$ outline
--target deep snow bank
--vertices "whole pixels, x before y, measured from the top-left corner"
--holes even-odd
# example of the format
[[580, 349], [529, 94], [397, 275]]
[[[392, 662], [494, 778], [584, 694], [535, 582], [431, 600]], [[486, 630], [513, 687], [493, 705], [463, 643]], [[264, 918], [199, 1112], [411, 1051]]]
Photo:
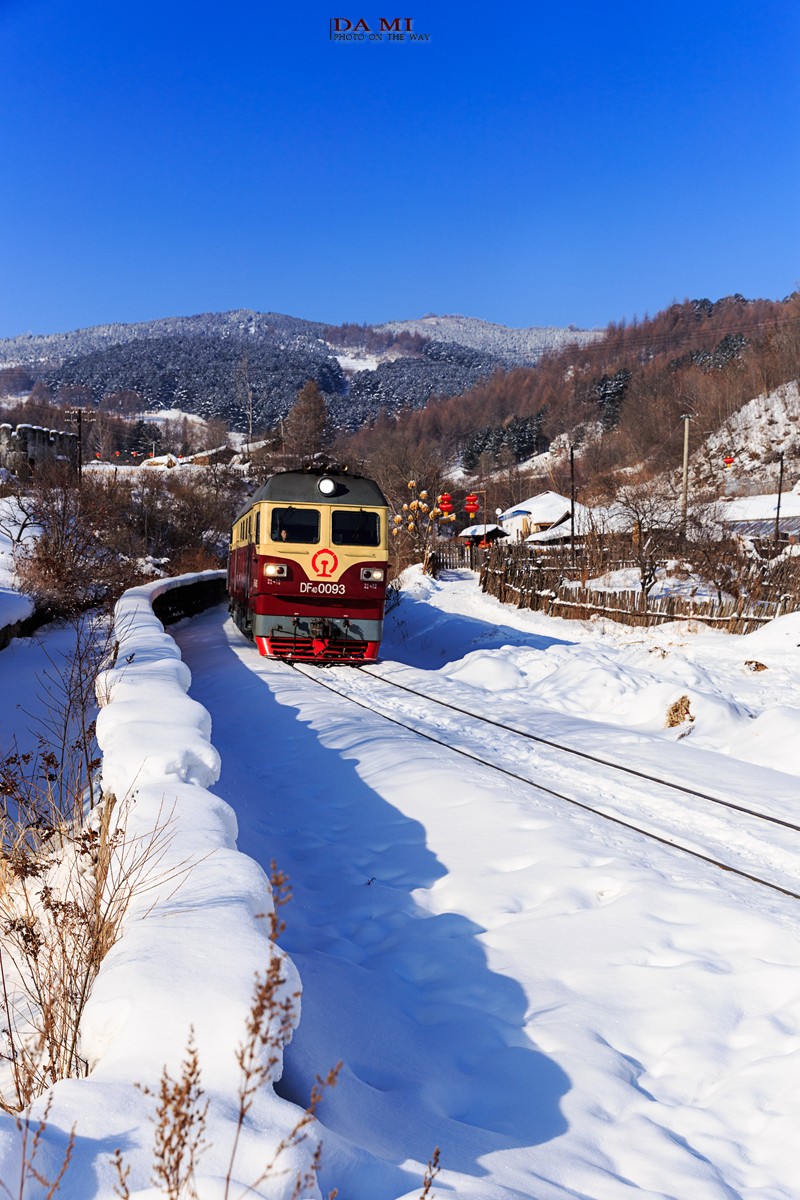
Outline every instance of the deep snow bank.
[[[152, 611], [153, 600], [167, 589], [198, 581], [195, 575], [134, 588], [120, 599], [115, 616], [118, 645], [115, 664], [98, 677], [98, 738], [103, 754], [103, 790], [116, 798], [115, 820], [125, 820], [126, 844], [134, 855], [153, 849], [147, 871], [131, 902], [120, 938], [102, 963], [82, 1024], [81, 1050], [89, 1065], [89, 1078], [55, 1085], [44, 1154], [56, 1163], [63, 1149], [63, 1133], [76, 1126], [76, 1152], [60, 1192], [86, 1200], [114, 1195], [111, 1155], [119, 1146], [132, 1169], [129, 1184], [132, 1195], [149, 1190], [152, 1172], [152, 1122], [156, 1101], [141, 1089], [156, 1089], [164, 1066], [177, 1077], [191, 1031], [199, 1053], [202, 1086], [210, 1102], [199, 1186], [200, 1197], [216, 1196], [227, 1168], [235, 1129], [239, 1072], [235, 1055], [243, 1037], [257, 973], [263, 973], [274, 953], [283, 955], [286, 995], [299, 993], [294, 965], [270, 942], [266, 915], [273, 909], [269, 881], [260, 866], [236, 850], [236, 818], [230, 807], [206, 789], [218, 779], [220, 760], [210, 741], [211, 721], [205, 709], [186, 695], [191, 676], [175, 643]], [[235, 1195], [260, 1176], [278, 1141], [294, 1127], [299, 1111], [269, 1092], [257, 1097], [234, 1169]], [[281, 1168], [292, 1168], [262, 1193], [278, 1200], [291, 1194], [295, 1167], [306, 1168], [310, 1156], [305, 1147], [281, 1156]], [[8, 1120], [0, 1131], [0, 1180], [15, 1178], [18, 1143]], [[34, 1105], [34, 1116], [42, 1113], [43, 1101]]]

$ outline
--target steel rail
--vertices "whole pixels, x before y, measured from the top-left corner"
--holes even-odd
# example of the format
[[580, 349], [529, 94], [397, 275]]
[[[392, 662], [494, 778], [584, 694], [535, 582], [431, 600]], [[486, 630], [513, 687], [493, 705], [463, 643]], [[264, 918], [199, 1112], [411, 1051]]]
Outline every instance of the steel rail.
[[397, 718], [377, 710], [369, 704], [334, 686], [316, 675], [311, 674], [296, 663], [287, 663], [290, 667], [305, 678], [363, 709], [369, 713], [408, 731], [423, 739], [535, 789], [547, 795], [567, 803], [620, 827], [639, 834], [652, 841], [692, 857], [707, 864], [792, 899], [800, 900], [799, 893], [690, 848], [665, 836], [661, 835], [536, 782], [508, 768], [492, 763], [465, 749], [457, 747]]
[[800, 825], [688, 786], [651, 775], [638, 769], [618, 764], [607, 759], [495, 720], [489, 717], [472, 713], [447, 701], [432, 697], [359, 665], [358, 670], [388, 685], [405, 691], [412, 695], [491, 726], [611, 769], [724, 807], [784, 828], [800, 833]]

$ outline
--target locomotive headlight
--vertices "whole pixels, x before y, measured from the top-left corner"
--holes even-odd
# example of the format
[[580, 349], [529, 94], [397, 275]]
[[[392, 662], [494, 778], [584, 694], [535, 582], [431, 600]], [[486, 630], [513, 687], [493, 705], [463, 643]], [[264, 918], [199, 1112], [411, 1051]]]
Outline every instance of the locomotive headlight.
[[361, 582], [382, 582], [384, 579], [384, 570], [380, 568], [362, 568], [360, 574]]
[[282, 563], [267, 563], [264, 568], [264, 576], [283, 578], [287, 577], [288, 571], [287, 565]]
[[322, 477], [318, 482], [317, 486], [319, 491], [325, 496], [332, 496], [336, 490], [336, 481], [329, 477]]

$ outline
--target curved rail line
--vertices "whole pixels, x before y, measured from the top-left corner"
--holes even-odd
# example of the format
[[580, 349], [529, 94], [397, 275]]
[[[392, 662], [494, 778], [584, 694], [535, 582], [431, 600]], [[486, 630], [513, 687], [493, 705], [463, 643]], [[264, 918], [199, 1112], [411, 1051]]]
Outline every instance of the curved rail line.
[[[650, 840], [792, 899], [800, 900], [800, 893], [688, 847], [672, 839], [595, 807], [542, 784], [499, 764], [488, 762], [477, 754], [456, 746], [397, 718], [376, 710], [373, 706], [338, 688], [295, 663], [290, 666], [304, 677], [364, 710], [414, 734], [421, 738], [480, 764], [485, 767], [627, 830], [640, 834]], [[680, 785], [674, 785], [632, 769], [622, 768], [606, 760], [574, 750], [485, 718], [477, 718], [450, 704], [433, 698], [360, 668], [360, 670], [392, 686], [398, 687], [431, 703], [442, 706], [521, 736], [530, 737], [556, 748], [573, 753], [618, 771], [625, 771], [656, 783], [663, 787], [672, 788], [721, 803], [728, 803]], [[730, 804], [729, 807], [736, 808], [758, 818], [772, 821], [798, 831], [800, 827]]]

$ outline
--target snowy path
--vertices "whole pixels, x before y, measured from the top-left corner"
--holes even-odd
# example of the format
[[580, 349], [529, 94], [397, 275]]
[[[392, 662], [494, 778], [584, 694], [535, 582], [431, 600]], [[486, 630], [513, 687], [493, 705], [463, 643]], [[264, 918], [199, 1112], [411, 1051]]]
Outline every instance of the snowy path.
[[[284, 667], [263, 661], [217, 610], [185, 625], [175, 635], [193, 674], [192, 696], [210, 711], [223, 766], [218, 790], [238, 811], [240, 848], [267, 866], [273, 857], [291, 877], [295, 894], [284, 942], [304, 981], [303, 1018], [287, 1057], [286, 1094], [303, 1099], [315, 1074], [342, 1058], [342, 1083], [325, 1101], [323, 1191], [336, 1185], [347, 1200], [394, 1200], [418, 1195], [422, 1166], [438, 1143], [444, 1168], [435, 1192], [485, 1200], [665, 1198], [795, 1200], [800, 1178], [791, 1146], [800, 1106], [795, 1082], [800, 1064], [800, 985], [797, 904], [758, 891], [549, 800], [359, 710]], [[446, 620], [444, 591], [434, 607], [424, 596], [404, 602], [385, 650], [435, 683], [444, 674], [478, 685], [503, 708], [520, 682], [521, 658], [544, 678], [544, 661], [571, 670], [582, 658], [589, 691], [600, 660], [587, 661], [588, 645], [567, 645], [562, 622], [551, 637], [511, 610], [505, 627], [480, 595], [473, 613]], [[554, 692], [549, 733], [563, 737], [575, 724]], [[793, 781], [766, 770], [759, 776], [766, 797]], [[633, 732], [617, 714], [618, 740], [636, 750], [643, 725]], [[606, 648], [606, 684], [624, 669]], [[667, 740], [653, 748], [678, 762], [680, 749]], [[722, 724], [706, 720], [709, 742], [720, 741]], [[777, 665], [769, 686], [790, 693]], [[742, 684], [751, 704], [763, 683]], [[656, 678], [659, 702], [670, 689]]]

